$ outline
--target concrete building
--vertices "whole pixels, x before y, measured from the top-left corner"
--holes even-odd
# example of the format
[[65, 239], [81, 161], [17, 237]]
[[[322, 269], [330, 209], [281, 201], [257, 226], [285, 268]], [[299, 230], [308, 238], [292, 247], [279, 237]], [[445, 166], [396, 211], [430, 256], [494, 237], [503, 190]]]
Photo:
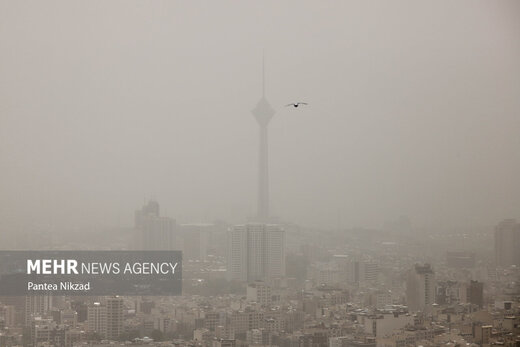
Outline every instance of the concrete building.
[[480, 345], [481, 346], [488, 346], [490, 345], [490, 341], [492, 329], [492, 325], [475, 325], [474, 324], [473, 329], [474, 342]]
[[235, 227], [229, 230], [228, 234], [227, 257], [227, 276], [229, 280], [247, 281], [248, 277], [248, 232], [244, 225], [243, 227]]
[[59, 324], [61, 324], [66, 325], [72, 328], [75, 328], [77, 324], [77, 312], [71, 309], [65, 309], [59, 311]]
[[228, 324], [224, 325], [220, 325], [215, 328], [215, 336], [217, 339], [221, 339], [234, 340], [235, 338], [235, 331], [233, 327], [232, 327]]
[[446, 263], [448, 267], [455, 268], [471, 268], [475, 267], [475, 253], [471, 252], [463, 251], [448, 251], [446, 254]]
[[478, 305], [482, 309], [484, 305], [483, 294], [483, 283], [481, 282], [471, 280], [468, 286], [467, 287], [467, 301], [472, 304]]
[[362, 316], [357, 319], [362, 323], [364, 327], [364, 332], [371, 335], [375, 337], [383, 337], [389, 335], [394, 332], [404, 328], [407, 326], [414, 326], [414, 318], [411, 314], [388, 313], [378, 314], [370, 316]]
[[505, 219], [496, 226], [494, 235], [495, 243], [495, 255], [496, 265], [506, 267], [512, 265], [520, 265], [520, 252], [518, 251], [520, 248], [520, 224], [514, 219]]
[[30, 343], [26, 344], [31, 347], [44, 346], [67, 347], [72, 347], [74, 343], [78, 342], [80, 338], [80, 333], [78, 330], [74, 330], [67, 326], [58, 324], [50, 319], [45, 319], [40, 317], [36, 317], [32, 321], [30, 327]]
[[246, 342], [251, 346], [266, 346], [270, 345], [270, 337], [269, 332], [264, 329], [251, 329], [246, 332]]
[[378, 290], [376, 291], [368, 294], [368, 299], [367, 306], [375, 307], [375, 308], [380, 310], [383, 309], [388, 306], [393, 304], [392, 296], [392, 292], [389, 290]]
[[435, 274], [430, 264], [423, 265], [415, 265], [413, 269], [409, 271], [407, 282], [406, 297], [408, 307], [411, 312], [419, 311], [430, 312], [432, 306], [435, 302]]
[[246, 331], [253, 329], [257, 329], [261, 328], [262, 323], [264, 320], [264, 313], [262, 312], [251, 310], [247, 310], [245, 311], [233, 311], [230, 316], [229, 319], [231, 325], [234, 329], [236, 334], [246, 333]]
[[123, 332], [123, 308], [124, 310], [123, 302], [123, 298], [118, 296], [114, 296], [106, 299], [106, 319], [107, 323], [106, 328], [106, 335], [107, 339], [114, 340], [118, 339]]
[[192, 224], [183, 224], [180, 226], [176, 240], [179, 244], [178, 249], [182, 250], [183, 254], [183, 260], [190, 261], [188, 260], [205, 262], [207, 259], [208, 247], [210, 240], [210, 233], [214, 228], [214, 224], [204, 223], [194, 223]]
[[198, 342], [201, 342], [208, 341], [212, 338], [212, 334], [208, 329], [204, 328], [199, 328], [201, 329], [195, 329], [193, 332], [193, 339]]
[[227, 271], [228, 279], [251, 282], [256, 281], [268, 281], [285, 276], [285, 231], [277, 225], [271, 224], [251, 223], [233, 227], [228, 234], [228, 248]]
[[346, 267], [347, 265], [346, 273], [347, 277], [347, 281], [351, 283], [356, 285], [363, 286], [369, 284], [373, 284], [377, 281], [380, 272], [380, 268], [378, 263], [370, 261], [359, 261], [355, 260], [353, 261], [347, 262]]
[[151, 200], [139, 210], [135, 211], [135, 248], [141, 250], [173, 250], [175, 245], [175, 238], [176, 220], [169, 218], [160, 216], [160, 205], [155, 201]]
[[309, 272], [309, 276], [316, 284], [320, 285], [324, 284], [333, 286], [343, 282], [346, 280], [346, 272], [338, 263], [334, 262], [317, 262], [310, 265]]
[[456, 281], [449, 281], [438, 281], [436, 284], [436, 296], [435, 303], [442, 305], [450, 305], [467, 302], [467, 285]]
[[265, 306], [271, 305], [272, 298], [271, 297], [271, 287], [265, 283], [261, 281], [256, 281], [247, 285], [247, 300], [251, 302], [255, 302]]
[[34, 316], [44, 316], [49, 313], [53, 306], [53, 296], [49, 295], [31, 295], [25, 297], [24, 313], [25, 321], [25, 325], [29, 325], [32, 320]]
[[87, 311], [87, 332], [91, 333], [95, 333], [102, 337], [106, 337], [107, 317], [107, 313], [106, 306], [98, 302], [96, 302], [88, 306]]
[[218, 339], [213, 341], [212, 342], [212, 347], [235, 347], [236, 345], [236, 343], [235, 339]]
[[15, 326], [16, 322], [16, 311], [15, 306], [11, 305], [3, 305], [5, 306], [0, 306], [0, 317], [3, 317], [4, 323], [4, 327], [10, 328]]

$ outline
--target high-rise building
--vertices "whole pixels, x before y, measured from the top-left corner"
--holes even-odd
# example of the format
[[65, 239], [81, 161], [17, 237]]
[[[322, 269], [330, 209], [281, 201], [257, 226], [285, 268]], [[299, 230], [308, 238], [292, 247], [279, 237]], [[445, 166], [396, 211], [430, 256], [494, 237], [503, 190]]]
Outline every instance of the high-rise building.
[[235, 226], [228, 231], [227, 260], [227, 276], [229, 280], [247, 281], [248, 275], [248, 234], [244, 226], [242, 227]]
[[266, 261], [265, 278], [268, 280], [285, 277], [286, 272], [285, 231], [280, 227], [276, 225], [265, 225], [266, 251]]
[[471, 280], [467, 288], [467, 300], [469, 303], [477, 305], [481, 308], [483, 308], [483, 283], [481, 282]]
[[237, 225], [230, 230], [228, 236], [228, 261], [227, 266], [229, 279], [252, 282], [255, 281], [268, 281], [285, 276], [285, 231], [277, 225], [271, 224], [249, 223], [251, 224]]
[[416, 264], [413, 269], [409, 271], [407, 282], [406, 295], [407, 303], [409, 311], [413, 312], [417, 311], [430, 312], [432, 306], [435, 302], [435, 274], [430, 264], [420, 265]]
[[178, 234], [177, 241], [179, 241], [179, 249], [183, 251], [183, 260], [205, 261], [207, 260], [208, 248], [211, 233], [214, 229], [214, 225], [206, 223], [197, 223], [193, 224], [182, 224], [178, 230]]
[[497, 266], [501, 266], [520, 265], [520, 252], [518, 251], [520, 248], [520, 224], [514, 219], [505, 219], [496, 226], [495, 231], [495, 257]]
[[47, 314], [51, 310], [53, 306], [53, 296], [49, 295], [31, 295], [25, 297], [25, 325], [29, 325], [29, 324], [35, 316], [43, 316]]
[[107, 339], [114, 340], [118, 339], [123, 332], [123, 298], [118, 296], [114, 296], [106, 298], [106, 323], [107, 321], [106, 330], [106, 335]]
[[176, 220], [169, 218], [160, 216], [160, 208], [157, 202], [152, 200], [142, 207], [142, 209], [135, 212], [136, 247], [137, 249], [144, 250], [171, 250], [174, 248], [175, 238]]
[[107, 319], [107, 307], [98, 302], [96, 302], [88, 306], [87, 311], [87, 331], [90, 333], [94, 333], [104, 338], [106, 337]]
[[374, 284], [378, 279], [380, 271], [380, 267], [377, 262], [369, 261], [362, 261], [354, 260], [346, 263], [346, 270], [347, 280], [351, 283], [361, 286], [368, 284]]
[[3, 317], [4, 321], [4, 327], [10, 328], [15, 326], [16, 322], [16, 311], [15, 306], [9, 305], [0, 305], [0, 317]]

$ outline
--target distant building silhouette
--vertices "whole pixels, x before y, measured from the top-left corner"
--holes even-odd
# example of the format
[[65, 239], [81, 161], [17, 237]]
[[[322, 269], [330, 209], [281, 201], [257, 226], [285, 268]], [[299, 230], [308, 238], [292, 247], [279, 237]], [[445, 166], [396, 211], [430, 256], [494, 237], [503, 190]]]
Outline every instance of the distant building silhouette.
[[457, 268], [471, 268], [475, 267], [475, 254], [471, 252], [463, 251], [448, 251], [446, 254], [446, 262], [448, 267]]
[[472, 304], [478, 305], [482, 309], [484, 305], [483, 294], [483, 283], [481, 282], [471, 280], [467, 288], [467, 301]]
[[495, 231], [495, 257], [497, 266], [501, 266], [520, 265], [520, 224], [514, 219], [505, 219], [496, 226]]
[[373, 284], [377, 281], [380, 270], [379, 264], [375, 262], [371, 261], [365, 261], [355, 260], [353, 261], [347, 262], [346, 267], [347, 265], [347, 280], [349, 283], [361, 286], [368, 284]]
[[466, 295], [467, 290], [467, 286], [465, 283], [461, 283], [457, 281], [449, 280], [444, 281], [437, 281], [436, 286], [436, 298], [435, 303], [442, 305], [452, 305], [457, 304], [461, 302], [467, 302]]
[[417, 311], [430, 312], [433, 304], [435, 303], [435, 274], [430, 264], [419, 265], [417, 264], [409, 272], [407, 282], [406, 295], [407, 303], [409, 311], [413, 312]]
[[208, 248], [211, 237], [211, 233], [215, 230], [214, 224], [204, 223], [194, 223], [190, 224], [183, 224], [178, 227], [176, 233], [178, 244], [175, 248], [183, 251], [183, 259], [186, 260], [202, 261], [203, 262], [207, 260]]
[[228, 232], [228, 249], [227, 274], [229, 279], [249, 282], [258, 281], [268, 281], [285, 276], [285, 232], [280, 226], [272, 224], [251, 223], [249, 224], [235, 226]]
[[124, 309], [123, 304], [123, 298], [118, 296], [115, 296], [106, 298], [106, 335], [107, 339], [116, 340], [118, 339], [120, 335], [124, 332], [123, 327], [124, 317], [123, 313]]
[[175, 242], [175, 238], [176, 220], [166, 217], [161, 217], [159, 204], [155, 201], [151, 200], [139, 210], [138, 209], [135, 213], [136, 248], [142, 250], [172, 250]]

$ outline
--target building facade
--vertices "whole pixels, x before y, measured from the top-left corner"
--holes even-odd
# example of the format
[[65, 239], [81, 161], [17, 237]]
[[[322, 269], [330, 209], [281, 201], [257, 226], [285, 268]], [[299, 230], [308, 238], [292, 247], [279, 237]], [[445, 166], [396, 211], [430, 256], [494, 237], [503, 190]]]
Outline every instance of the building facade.
[[520, 248], [520, 223], [513, 219], [505, 219], [496, 226], [494, 235], [495, 241], [495, 255], [496, 265], [499, 266], [505, 267], [513, 265], [520, 265], [520, 252], [518, 251]]
[[406, 293], [407, 303], [409, 311], [414, 312], [419, 311], [430, 312], [433, 304], [435, 303], [435, 274], [430, 264], [419, 265], [417, 264], [410, 271], [408, 275]]
[[175, 245], [175, 237], [176, 221], [170, 218], [160, 216], [160, 209], [159, 204], [155, 201], [150, 201], [140, 209], [135, 212], [135, 245], [138, 250], [173, 250]]
[[272, 224], [252, 223], [250, 224], [238, 225], [229, 230], [228, 237], [228, 256], [227, 269], [228, 279], [251, 282], [258, 281], [268, 281], [285, 276], [285, 232], [280, 226]]

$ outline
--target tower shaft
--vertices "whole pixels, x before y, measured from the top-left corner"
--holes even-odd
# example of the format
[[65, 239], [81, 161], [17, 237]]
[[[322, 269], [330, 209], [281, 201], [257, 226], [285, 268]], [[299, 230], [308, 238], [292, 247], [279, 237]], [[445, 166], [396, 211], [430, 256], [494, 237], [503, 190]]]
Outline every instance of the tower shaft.
[[257, 218], [261, 221], [267, 221], [269, 217], [269, 182], [268, 159], [268, 130], [267, 125], [259, 125], [259, 152], [258, 175], [258, 190], [257, 213]]
[[264, 62], [262, 62], [262, 96], [252, 112], [259, 126], [259, 153], [258, 176], [258, 182], [257, 213], [256, 220], [263, 222], [268, 222], [269, 218], [269, 184], [268, 161], [268, 125], [275, 113], [274, 110], [266, 99], [265, 94], [265, 73]]

